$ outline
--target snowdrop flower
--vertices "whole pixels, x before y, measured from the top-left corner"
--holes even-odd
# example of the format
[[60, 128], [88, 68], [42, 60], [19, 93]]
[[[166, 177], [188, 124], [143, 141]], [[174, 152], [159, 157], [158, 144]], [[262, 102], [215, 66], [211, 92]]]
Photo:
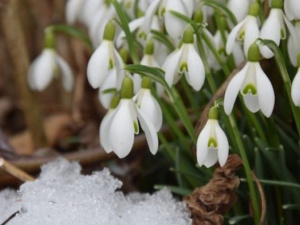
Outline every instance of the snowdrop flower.
[[115, 34], [115, 25], [111, 21], [107, 23], [103, 37], [103, 40], [101, 44], [95, 51], [91, 57], [88, 63], [87, 70], [87, 74], [88, 80], [90, 84], [93, 88], [99, 88], [107, 77], [110, 72], [115, 69], [117, 70], [117, 80], [118, 88], [121, 84], [121, 82], [125, 75], [122, 69], [123, 63], [121, 57], [117, 51], [114, 47], [113, 41]]
[[206, 124], [200, 134], [197, 140], [197, 161], [200, 166], [204, 165], [208, 168], [214, 165], [218, 160], [221, 167], [224, 166], [227, 160], [229, 151], [229, 146], [227, 138], [224, 132], [221, 128], [218, 122], [218, 109], [215, 107], [211, 107], [209, 114], [209, 118]]
[[118, 105], [112, 113], [108, 117], [104, 122], [106, 124], [101, 125], [100, 132], [100, 136], [102, 145], [108, 153], [112, 151], [120, 158], [125, 158], [130, 152], [133, 146], [134, 140], [134, 134], [138, 134], [139, 132], [138, 120], [141, 126], [141, 127], [145, 133], [146, 139], [150, 150], [152, 154], [156, 154], [158, 147], [158, 139], [156, 131], [154, 126], [140, 108], [136, 106], [132, 98], [133, 96], [133, 82], [129, 77], [125, 77], [122, 84], [121, 95], [121, 99]]
[[194, 46], [194, 34], [192, 28], [188, 27], [183, 36], [182, 42], [183, 42], [181, 47], [170, 54], [167, 58], [165, 62], [162, 67], [165, 72], [165, 79], [169, 86], [171, 86], [177, 82], [180, 78], [179, 74], [184, 74], [188, 83], [192, 86], [194, 90], [199, 91], [203, 85], [205, 80], [205, 73], [203, 63]]
[[242, 94], [246, 107], [252, 112], [256, 113], [259, 109], [267, 117], [271, 116], [274, 106], [275, 100], [275, 96], [273, 88], [271, 83], [266, 75], [261, 68], [259, 63], [260, 57], [259, 49], [258, 45], [254, 42], [249, 49], [248, 56], [248, 61], [244, 67], [230, 82], [226, 90], [224, 100], [224, 109], [228, 116], [231, 112], [235, 101], [239, 92]]
[[99, 89], [99, 99], [102, 105], [105, 109], [108, 109], [110, 107], [111, 101], [114, 95], [117, 90], [117, 71], [118, 70], [114, 69], [110, 71], [108, 75]]
[[294, 20], [300, 20], [300, 1], [298, 0], [285, 0], [284, 3], [284, 8], [286, 17], [291, 21]]
[[152, 96], [151, 91], [152, 82], [150, 78], [146, 77], [143, 77], [142, 83], [142, 87], [135, 98], [136, 98], [136, 104], [137, 106], [145, 115], [154, 126], [157, 133], [160, 129], [162, 125], [163, 118], [162, 113], [160, 106], [154, 97]]
[[[293, 42], [293, 46], [297, 46], [296, 34], [293, 26], [292, 25], [285, 16], [282, 10], [282, 0], [273, 0], [272, 3], [272, 7], [269, 14], [268, 18], [265, 21], [261, 29], [260, 38], [272, 40], [279, 46], [280, 42], [281, 39], [285, 39], [287, 35], [286, 28], [286, 26], [289, 31]], [[261, 46], [260, 49], [262, 55], [266, 58], [270, 58], [274, 56], [273, 52], [266, 46]]]
[[295, 105], [299, 107], [300, 107], [300, 53], [299, 51], [297, 59], [298, 63], [298, 69], [296, 74], [292, 83], [291, 94], [292, 99]]
[[183, 20], [177, 17], [170, 12], [171, 11], [175, 11], [184, 15], [188, 17], [191, 17], [193, 13], [194, 5], [194, 1], [192, 0], [164, 0], [160, 6], [159, 10], [160, 14], [160, 15], [164, 14], [164, 20], [167, 33], [175, 40], [179, 40], [184, 32], [187, 26], [187, 23]]
[[85, 2], [85, 0], [68, 0], [66, 4], [66, 19], [68, 24], [74, 24], [77, 20], [81, 20], [79, 19], [81, 11]]
[[[154, 54], [154, 42], [151, 40], [150, 40], [145, 47], [144, 55], [142, 59], [140, 64], [143, 65], [150, 67], [157, 67], [159, 68], [160, 66], [156, 60], [153, 54]], [[141, 88], [142, 80], [141, 76], [138, 74], [133, 74], [134, 88], [135, 93], [139, 93], [138, 92]], [[156, 87], [157, 94], [160, 96], [162, 95], [164, 91], [164, 87], [160, 84], [158, 82], [154, 82]]]
[[229, 0], [227, 4], [228, 9], [230, 9], [236, 18], [238, 22], [241, 22], [246, 16], [248, 12], [250, 5], [250, 4], [249, 0]]
[[72, 71], [70, 67], [66, 61], [61, 57], [60, 57], [54, 49], [54, 36], [50, 30], [46, 30], [45, 39], [45, 47], [41, 54], [33, 61], [29, 68], [28, 75], [28, 82], [31, 89], [34, 90], [42, 91], [51, 83], [52, 79], [56, 77], [58, 71], [60, 71], [61, 76], [63, 85], [66, 91], [71, 91], [73, 84], [73, 76]]
[[243, 20], [234, 27], [230, 33], [227, 40], [226, 46], [226, 50], [227, 54], [230, 54], [233, 50], [235, 43], [236, 40], [245, 42], [244, 43], [244, 51], [245, 55], [247, 55], [249, 47], [259, 36], [259, 30], [258, 25], [257, 18], [259, 11], [259, 4], [256, 2], [251, 5], [251, 6], [248, 14], [244, 20]]
[[[295, 43], [291, 35], [290, 35], [288, 39], [288, 51], [289, 57], [291, 61], [292, 65], [297, 66], [297, 56], [300, 50], [300, 45], [298, 41]], [[296, 40], [299, 40], [300, 38], [300, 21], [296, 21], [295, 24], [295, 28]]]

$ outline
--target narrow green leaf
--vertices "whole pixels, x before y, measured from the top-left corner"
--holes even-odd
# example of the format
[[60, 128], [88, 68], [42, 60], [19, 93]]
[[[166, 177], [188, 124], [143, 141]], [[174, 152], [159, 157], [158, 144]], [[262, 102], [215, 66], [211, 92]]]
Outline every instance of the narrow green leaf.
[[152, 36], [155, 39], [159, 41], [164, 44], [164, 45], [168, 47], [169, 51], [171, 52], [175, 50], [175, 47], [166, 34], [163, 33], [159, 31], [153, 30], [151, 30]]

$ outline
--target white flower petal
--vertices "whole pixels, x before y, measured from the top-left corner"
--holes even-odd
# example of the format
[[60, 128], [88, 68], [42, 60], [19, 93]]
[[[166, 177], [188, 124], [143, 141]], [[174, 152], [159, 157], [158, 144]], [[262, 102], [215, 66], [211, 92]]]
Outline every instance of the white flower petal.
[[54, 74], [55, 66], [56, 68], [55, 57], [56, 53], [54, 50], [50, 49], [44, 49], [42, 53], [34, 60], [30, 67], [28, 72], [29, 74], [29, 79], [28, 77], [31, 86], [40, 91], [44, 90], [49, 84], [53, 78]]
[[249, 111], [254, 112], [252, 113], [257, 113], [255, 112], [259, 111], [260, 107], [259, 102], [258, 95], [246, 94], [244, 95], [243, 96], [244, 102]]
[[266, 75], [261, 68], [258, 62], [256, 67], [257, 71], [256, 72], [257, 88], [257, 92], [259, 103], [261, 110], [266, 117], [270, 117], [272, 113], [274, 107], [275, 101], [275, 96], [274, 91], [272, 85], [270, 81]]
[[132, 79], [134, 83], [134, 93], [137, 94], [141, 88], [141, 84], [142, 80], [141, 76], [138, 74], [133, 74]]
[[[146, 17], [143, 17], [136, 19], [132, 21], [128, 24], [130, 32], [132, 32], [139, 28], [140, 27], [141, 27], [144, 22], [145, 18]], [[121, 31], [119, 35], [117, 36], [116, 43], [117, 48], [120, 48], [123, 44], [125, 40], [126, 36], [124, 31]]]
[[104, 40], [102, 43], [96, 50], [91, 57], [88, 63], [87, 70], [87, 77], [90, 84], [93, 88], [98, 88], [100, 87], [107, 76], [109, 69], [109, 59], [110, 55], [109, 48], [109, 42]]
[[211, 127], [210, 121], [209, 119], [198, 137], [197, 142], [197, 153], [196, 151], [197, 157], [197, 161], [200, 166], [202, 166], [204, 163], [208, 153], [208, 144]]
[[[265, 21], [261, 29], [260, 38], [265, 39], [272, 40], [279, 46], [280, 41], [281, 37], [280, 23], [280, 15], [278, 9], [273, 9], [275, 8], [271, 9], [270, 13], [268, 17]], [[260, 50], [262, 55], [266, 58], [270, 58], [274, 56], [273, 52], [266, 46], [260, 46]]]
[[116, 88], [117, 84], [116, 82], [117, 78], [117, 76], [116, 69], [113, 69], [108, 75], [103, 84], [100, 88], [99, 91], [99, 99], [101, 103], [105, 109], [109, 109], [112, 97], [114, 96], [114, 92], [106, 93], [102, 93], [106, 90]]
[[178, 76], [178, 69], [180, 58], [182, 54], [182, 47], [181, 49], [177, 49], [168, 56], [165, 62], [162, 66], [162, 67], [165, 72], [165, 79], [168, 84], [170, 87], [174, 84], [175, 80], [175, 77]]
[[173, 39], [177, 40], [181, 39], [180, 38], [183, 34], [187, 24], [185, 21], [177, 17], [168, 11], [170, 10], [175, 11], [184, 15], [186, 15], [185, 8], [184, 10], [184, 6], [181, 1], [182, 0], [168, 0], [166, 7], [165, 18], [165, 25], [167, 32]]
[[241, 64], [241, 63], [245, 61], [245, 55], [242, 49], [241, 44], [242, 43], [235, 42], [235, 44], [233, 50], [233, 55], [236, 67], [237, 66]]
[[113, 50], [114, 64], [114, 69], [116, 69], [117, 79], [117, 89], [120, 90], [121, 88], [122, 83], [124, 78], [125, 78], [125, 71], [123, 69], [123, 61], [119, 53], [116, 49]]
[[133, 146], [134, 140], [134, 127], [132, 119], [131, 111], [129, 105], [129, 101], [131, 100], [126, 100], [122, 99], [116, 109], [116, 111], [112, 121], [111, 122], [109, 132], [108, 130], [109, 143], [111, 147], [114, 152], [119, 158], [123, 158], [127, 156], [130, 152]]
[[290, 0], [285, 0], [284, 2], [284, 6], [285, 14], [290, 21], [293, 21], [291, 20], [295, 19], [295, 15], [294, 15]]
[[245, 78], [249, 66], [248, 62], [241, 71], [233, 77], [228, 86], [225, 93], [224, 100], [224, 109], [227, 115], [228, 115], [231, 113], [234, 103], [241, 88]]
[[109, 132], [111, 125], [113, 119], [116, 112], [116, 110], [109, 110], [102, 120], [101, 122], [99, 131], [100, 143], [105, 151], [108, 153], [112, 152], [112, 148], [109, 141], [110, 140], [109, 136]]
[[295, 105], [299, 107], [300, 107], [300, 71], [298, 68], [297, 74], [296, 74], [294, 79], [292, 83], [291, 94], [292, 99]]
[[248, 12], [249, 8], [249, 0], [229, 0], [227, 4], [228, 9], [230, 9], [235, 16], [238, 22], [242, 21], [246, 16]]
[[137, 113], [140, 124], [145, 134], [149, 148], [150, 152], [154, 155], [157, 153], [158, 147], [158, 139], [157, 134], [153, 125], [147, 118], [141, 110], [137, 108]]
[[194, 9], [194, 1], [192, 0], [181, 0], [185, 10], [186, 14], [188, 17], [192, 17]]
[[208, 147], [207, 154], [207, 155], [203, 164], [208, 168], [212, 166], [217, 162], [218, 158], [218, 149], [215, 149], [210, 147], [209, 149]]
[[226, 46], [226, 50], [227, 54], [230, 54], [232, 51], [238, 34], [243, 25], [244, 25], [245, 21], [247, 18], [245, 19], [238, 24], [233, 28], [228, 36]]
[[79, 17], [79, 15], [84, 3], [85, 3], [85, 0], [68, 0], [66, 4], [66, 20], [68, 24], [74, 24]]
[[160, 1], [161, 0], [155, 0], [153, 1], [152, 1], [147, 10], [145, 14], [145, 20], [143, 22], [139, 31], [139, 33], [141, 32], [145, 32], [143, 33], [148, 34], [150, 31], [154, 16], [158, 8]]
[[244, 52], [246, 56], [248, 54], [248, 50], [250, 46], [254, 43], [259, 36], [259, 30], [257, 22], [257, 19], [253, 16], [248, 16], [247, 26], [245, 31], [244, 44]]
[[218, 160], [221, 167], [224, 166], [227, 160], [229, 152], [229, 145], [227, 137], [223, 130], [221, 128], [219, 124], [220, 123], [216, 123], [216, 127], [215, 128], [217, 140], [218, 146]]
[[134, 133], [137, 134], [139, 133], [139, 128], [138, 124], [137, 113], [136, 108], [137, 108], [133, 100], [134, 99], [131, 99], [127, 101], [130, 103], [128, 103], [131, 114], [131, 116], [134, 126]]
[[71, 91], [73, 87], [74, 83], [74, 80], [72, 71], [69, 65], [63, 58], [58, 55], [56, 55], [55, 59], [60, 69], [61, 73], [62, 82], [64, 87], [66, 91]]
[[285, 17], [283, 13], [282, 14], [283, 18], [288, 30], [290, 34], [290, 38], [294, 47], [293, 46], [294, 53], [297, 57], [298, 51], [300, 48], [300, 44], [298, 40], [298, 36], [295, 28], [289, 20]]
[[141, 102], [140, 109], [147, 118], [154, 126], [156, 131], [158, 132], [160, 129], [162, 125], [162, 112], [160, 107], [156, 100], [152, 95], [150, 90], [148, 89], [143, 89], [144, 93]]
[[188, 73], [187, 71], [186, 76], [188, 82], [193, 88], [194, 90], [199, 91], [203, 85], [205, 80], [205, 71], [203, 63], [200, 57], [194, 48], [193, 44], [189, 44], [189, 48], [187, 58]]

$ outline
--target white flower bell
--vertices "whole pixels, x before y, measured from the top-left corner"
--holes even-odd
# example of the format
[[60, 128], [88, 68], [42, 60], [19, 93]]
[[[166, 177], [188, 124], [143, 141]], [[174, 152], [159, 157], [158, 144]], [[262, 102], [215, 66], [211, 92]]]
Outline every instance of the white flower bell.
[[259, 4], [256, 2], [251, 5], [251, 6], [248, 14], [244, 20], [243, 20], [234, 27], [230, 33], [227, 40], [226, 46], [226, 50], [227, 54], [229, 54], [233, 51], [236, 40], [241, 41], [243, 41], [244, 45], [244, 51], [245, 55], [247, 55], [249, 47], [259, 36], [259, 30], [257, 18], [259, 11]]
[[171, 86], [176, 83], [177, 83], [181, 76], [178, 75], [184, 74], [188, 83], [192, 86], [194, 90], [199, 91], [203, 85], [205, 80], [205, 72], [203, 63], [194, 46], [194, 34], [192, 29], [189, 26], [184, 33], [182, 41], [183, 41], [182, 45], [181, 45], [180, 49], [177, 49], [168, 56], [165, 62], [162, 67], [165, 72], [165, 79], [169, 86]]
[[102, 43], [95, 51], [91, 57], [88, 63], [87, 70], [87, 74], [88, 80], [90, 84], [93, 88], [99, 88], [107, 77], [110, 72], [115, 69], [117, 70], [117, 83], [119, 87], [125, 75], [124, 71], [122, 69], [123, 64], [122, 59], [117, 50], [115, 49], [113, 41], [115, 34], [115, 25], [111, 21], [107, 23], [104, 34]]
[[[295, 44], [295, 42], [292, 37], [293, 36], [289, 36], [288, 41], [288, 54], [291, 62], [293, 66], [297, 67], [297, 56], [300, 50], [300, 43], [297, 41]], [[299, 20], [295, 22], [295, 28], [296, 40], [298, 40], [300, 39], [300, 20]]]
[[224, 132], [220, 126], [218, 122], [218, 109], [215, 107], [211, 107], [209, 114], [209, 118], [206, 124], [200, 134], [197, 140], [197, 151], [196, 153], [197, 157], [197, 161], [200, 166], [204, 165], [208, 168], [214, 165], [218, 160], [221, 167], [224, 166], [227, 160], [229, 152], [229, 144], [226, 136]]
[[296, 106], [300, 107], [300, 53], [299, 51], [297, 59], [298, 63], [298, 69], [296, 74], [292, 83], [291, 91], [291, 95], [293, 102]]
[[139, 132], [138, 120], [141, 126], [141, 127], [145, 133], [146, 139], [150, 150], [152, 154], [156, 154], [158, 147], [158, 139], [156, 131], [154, 126], [141, 109], [136, 106], [132, 98], [133, 96], [133, 82], [129, 77], [125, 77], [122, 84], [121, 94], [121, 98], [120, 102], [113, 112], [108, 117], [101, 126], [100, 131], [100, 137], [102, 145], [108, 153], [112, 151], [120, 158], [125, 158], [130, 152], [133, 146], [134, 142], [134, 134], [138, 134]]
[[163, 119], [162, 111], [159, 104], [158, 103], [151, 93], [151, 89], [152, 83], [151, 79], [147, 77], [143, 77], [142, 83], [142, 87], [139, 91], [135, 98], [136, 98], [136, 104], [137, 106], [145, 115], [154, 126], [157, 133], [160, 129], [162, 125]]
[[[279, 47], [280, 41], [281, 39], [285, 39], [287, 37], [286, 26], [289, 31], [293, 42], [293, 46], [297, 46], [297, 42], [295, 29], [285, 16], [282, 9], [282, 0], [273, 0], [272, 3], [272, 7], [269, 14], [268, 18], [265, 20], [260, 33], [260, 38], [264, 39], [268, 39], [274, 41]], [[264, 57], [268, 59], [273, 57], [274, 55], [272, 51], [266, 46], [261, 46], [260, 49], [261, 53]]]
[[250, 111], [255, 113], [260, 110], [266, 117], [270, 117], [272, 113], [274, 106], [275, 100], [275, 96], [273, 88], [271, 82], [261, 68], [259, 61], [260, 57], [258, 44], [254, 43], [249, 49], [248, 56], [248, 61], [242, 70], [232, 78], [226, 90], [224, 100], [224, 109], [228, 116], [231, 112], [235, 101], [239, 92], [241, 92], [246, 106]]
[[294, 20], [300, 20], [300, 1], [298, 0], [285, 0], [284, 3], [284, 8], [286, 17], [291, 21]]
[[228, 9], [230, 9], [232, 13], [233, 13], [236, 18], [238, 22], [241, 22], [246, 16], [248, 12], [250, 5], [250, 4], [249, 0], [229, 0], [227, 4]]
[[67, 62], [60, 56], [57, 53], [54, 49], [55, 42], [54, 35], [51, 30], [45, 30], [45, 47], [42, 52], [31, 64], [28, 71], [28, 83], [31, 89], [34, 90], [42, 91], [49, 85], [53, 78], [55, 78], [59, 71], [61, 76], [63, 85], [66, 91], [71, 91], [74, 82], [73, 79], [73, 74], [71, 69]]

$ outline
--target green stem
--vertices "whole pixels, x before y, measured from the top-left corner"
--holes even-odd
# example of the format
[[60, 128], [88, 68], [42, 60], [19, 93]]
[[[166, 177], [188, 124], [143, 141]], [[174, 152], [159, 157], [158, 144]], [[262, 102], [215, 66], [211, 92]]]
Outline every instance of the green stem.
[[244, 167], [245, 172], [249, 189], [252, 202], [253, 209], [254, 213], [254, 218], [255, 224], [258, 224], [259, 222], [259, 206], [257, 196], [255, 190], [254, 183], [252, 182], [252, 178], [250, 165], [247, 156], [246, 151], [243, 144], [239, 131], [236, 125], [236, 122], [234, 118], [231, 113], [231, 115], [229, 115], [230, 125], [231, 123], [231, 130], [232, 128], [236, 139], [236, 142], [240, 151], [241, 156], [243, 161]]
[[299, 118], [300, 113], [300, 109], [295, 106], [292, 100], [291, 95], [291, 82], [286, 66], [284, 62], [284, 59], [278, 47], [274, 41], [268, 40], [261, 40], [263, 45], [265, 45], [269, 47], [274, 53], [275, 57], [275, 59], [279, 68], [284, 84], [287, 94], [292, 110], [297, 129], [299, 137], [300, 137], [300, 116]]

